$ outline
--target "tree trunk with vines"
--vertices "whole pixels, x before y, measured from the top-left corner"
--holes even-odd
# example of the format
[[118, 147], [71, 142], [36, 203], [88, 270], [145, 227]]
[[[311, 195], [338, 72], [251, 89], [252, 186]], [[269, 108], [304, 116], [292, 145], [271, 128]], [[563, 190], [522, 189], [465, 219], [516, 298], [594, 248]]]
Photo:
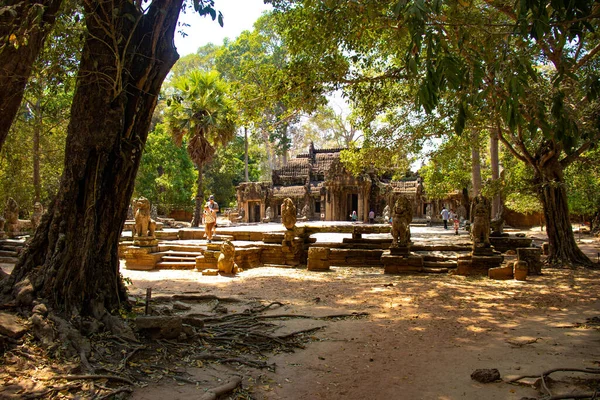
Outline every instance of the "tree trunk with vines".
[[195, 200], [195, 204], [194, 213], [191, 225], [193, 227], [198, 227], [202, 222], [203, 206], [204, 202], [203, 181], [203, 164], [197, 165], [198, 171], [197, 186], [197, 190]]
[[549, 252], [548, 263], [552, 265], [592, 265], [591, 261], [577, 246], [572, 228], [563, 173], [563, 168], [558, 159], [558, 154], [545, 157], [538, 157], [538, 160], [543, 159], [543, 163], [538, 161], [537, 172], [535, 177], [539, 195], [542, 202], [549, 244]]
[[13, 271], [9, 283], [15, 284], [28, 277], [37, 296], [45, 298], [51, 306], [73, 315], [89, 315], [99, 318], [102, 310], [114, 311], [126, 297], [119, 272], [118, 246], [121, 230], [124, 223], [143, 149], [161, 85], [178, 56], [172, 42], [182, 0], [155, 0], [143, 14], [129, 0], [97, 1], [85, 0], [84, 5], [88, 32], [83, 51], [72, 108], [66, 147], [65, 166], [58, 194], [45, 215], [32, 240]]
[[[43, 48], [45, 39], [54, 25], [56, 18], [56, 14], [63, 0], [8, 0], [2, 2], [2, 7], [8, 8], [0, 17], [0, 76], [0, 136], [0, 150], [1, 150], [22, 101], [25, 88], [31, 74], [33, 64]], [[40, 9], [44, 12], [37, 14]]]

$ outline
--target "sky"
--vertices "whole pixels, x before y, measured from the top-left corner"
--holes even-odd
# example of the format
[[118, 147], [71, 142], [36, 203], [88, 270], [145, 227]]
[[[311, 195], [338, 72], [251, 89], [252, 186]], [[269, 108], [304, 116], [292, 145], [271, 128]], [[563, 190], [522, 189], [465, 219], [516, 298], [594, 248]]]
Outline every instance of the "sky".
[[178, 52], [182, 56], [196, 52], [198, 48], [209, 43], [217, 45], [221, 45], [225, 38], [235, 39], [239, 34], [245, 30], [252, 30], [254, 22], [261, 16], [262, 12], [272, 9], [271, 5], [265, 5], [262, 0], [215, 0], [215, 8], [223, 13], [224, 27], [222, 27], [218, 24], [217, 20], [213, 21], [210, 17], [200, 17], [197, 13], [190, 11], [180, 16], [179, 22], [188, 24], [191, 26], [182, 28], [187, 35], [185, 38], [180, 33], [176, 33], [175, 42]]

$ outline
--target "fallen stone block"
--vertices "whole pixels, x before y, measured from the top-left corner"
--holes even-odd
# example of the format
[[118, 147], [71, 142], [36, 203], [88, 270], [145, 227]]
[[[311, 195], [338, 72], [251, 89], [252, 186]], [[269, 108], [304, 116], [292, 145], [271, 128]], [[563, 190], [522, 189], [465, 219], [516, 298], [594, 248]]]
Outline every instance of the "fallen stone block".
[[5, 313], [0, 313], [0, 334], [13, 338], [18, 338], [22, 336], [27, 330], [26, 326], [20, 322], [19, 318], [11, 314]]
[[136, 318], [135, 323], [138, 330], [143, 334], [147, 335], [153, 339], [177, 339], [182, 332], [182, 318], [175, 316], [141, 316]]

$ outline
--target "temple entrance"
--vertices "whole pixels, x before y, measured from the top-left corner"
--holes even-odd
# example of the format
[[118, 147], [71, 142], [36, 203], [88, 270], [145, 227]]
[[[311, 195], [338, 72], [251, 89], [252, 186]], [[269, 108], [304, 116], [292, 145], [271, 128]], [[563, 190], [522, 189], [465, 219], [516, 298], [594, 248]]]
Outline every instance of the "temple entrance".
[[347, 207], [345, 220], [349, 220], [352, 213], [352, 211], [356, 211], [358, 214], [358, 194], [352, 193], [351, 193], [347, 195]]
[[248, 221], [251, 222], [260, 222], [261, 220], [261, 211], [260, 202], [250, 202], [249, 200], [248, 205]]

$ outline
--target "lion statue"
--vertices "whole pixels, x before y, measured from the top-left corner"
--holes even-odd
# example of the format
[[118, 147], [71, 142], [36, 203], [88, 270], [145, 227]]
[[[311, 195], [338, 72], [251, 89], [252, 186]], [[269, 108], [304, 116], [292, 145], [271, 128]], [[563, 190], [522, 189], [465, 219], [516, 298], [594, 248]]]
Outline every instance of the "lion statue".
[[135, 223], [133, 227], [133, 237], [154, 237], [154, 233], [156, 228], [156, 223], [150, 216], [150, 211], [151, 209], [149, 200], [144, 197], [139, 197], [135, 202]]
[[19, 207], [16, 201], [11, 197], [7, 201], [4, 213], [5, 223], [5, 229], [8, 234], [15, 233], [19, 233], [19, 223], [18, 219], [19, 211]]
[[392, 247], [407, 247], [410, 243], [410, 223], [412, 220], [412, 204], [410, 200], [403, 196], [399, 196], [394, 204], [392, 222], [392, 234], [393, 238]]
[[296, 215], [297, 211], [296, 206], [290, 198], [286, 198], [283, 202], [281, 208], [281, 216], [283, 225], [289, 230], [292, 230], [295, 226], [297, 219]]
[[218, 258], [217, 265], [218, 271], [227, 274], [235, 274], [242, 271], [234, 261], [235, 249], [234, 245], [228, 240], [222, 244], [220, 248], [221, 252]]
[[484, 247], [486, 248], [491, 246], [489, 238], [490, 234], [490, 217], [491, 209], [489, 201], [485, 197], [481, 196], [476, 197], [473, 204], [473, 221], [471, 229], [471, 239], [472, 237], [474, 247]]
[[44, 211], [44, 209], [43, 205], [39, 202], [35, 202], [33, 208], [33, 212], [31, 218], [31, 220], [32, 230], [35, 231], [39, 225]]

